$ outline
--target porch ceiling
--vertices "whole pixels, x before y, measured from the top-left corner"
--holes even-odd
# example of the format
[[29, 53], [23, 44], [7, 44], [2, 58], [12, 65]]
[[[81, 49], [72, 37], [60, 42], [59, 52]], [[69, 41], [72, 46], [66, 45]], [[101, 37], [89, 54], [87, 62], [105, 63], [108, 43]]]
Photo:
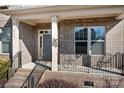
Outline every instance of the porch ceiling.
[[103, 17], [107, 17], [114, 16], [116, 17], [123, 13], [124, 13], [124, 6], [96, 6], [90, 5], [92, 6], [87, 5], [89, 6], [84, 5], [66, 6], [62, 5], [64, 6], [54, 6], [34, 8], [30, 9], [14, 10], [6, 11], [2, 11], [2, 13], [10, 15], [16, 18], [21, 21], [29, 24], [34, 25], [38, 23], [46, 23], [51, 22], [51, 16], [57, 15], [58, 17], [59, 15], [59, 20], [71, 19], [82, 18], [88, 18]]

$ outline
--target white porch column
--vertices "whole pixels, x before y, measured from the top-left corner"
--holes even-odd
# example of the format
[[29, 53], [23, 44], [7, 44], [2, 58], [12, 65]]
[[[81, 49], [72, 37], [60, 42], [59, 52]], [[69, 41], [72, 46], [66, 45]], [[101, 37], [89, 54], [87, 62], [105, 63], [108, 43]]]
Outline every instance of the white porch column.
[[14, 56], [19, 50], [19, 21], [17, 19], [13, 18], [12, 19], [12, 56]]
[[88, 50], [87, 54], [90, 55], [91, 55], [91, 28], [88, 28], [88, 47], [87, 52]]
[[[0, 53], [2, 53], [2, 40], [0, 40]], [[0, 29], [0, 33], [2, 33], [2, 29]]]
[[52, 71], [58, 71], [58, 17], [57, 16], [53, 16], [51, 17], [52, 25]]

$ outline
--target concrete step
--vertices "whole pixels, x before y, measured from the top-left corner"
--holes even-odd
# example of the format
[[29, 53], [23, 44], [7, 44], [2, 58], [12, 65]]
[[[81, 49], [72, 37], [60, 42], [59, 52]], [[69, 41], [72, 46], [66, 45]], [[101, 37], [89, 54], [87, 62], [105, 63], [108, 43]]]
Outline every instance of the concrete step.
[[13, 77], [8, 80], [8, 81], [11, 80], [21, 80], [26, 78], [22, 76], [20, 77]]
[[12, 78], [11, 78], [7, 81], [10, 82], [17, 82], [15, 83], [20, 82], [24, 82], [25, 80], [25, 78], [24, 77], [20, 77], [18, 78], [14, 77]]
[[24, 77], [28, 75], [31, 71], [29, 72], [17, 72], [14, 74], [14, 78], [16, 76], [23, 76]]
[[8, 82], [5, 84], [5, 88], [20, 88], [21, 85], [22, 87], [22, 83], [18, 82], [20, 83], [14, 82]]
[[28, 69], [20, 68], [19, 67], [18, 72], [29, 72], [33, 69]]
[[14, 77], [19, 77], [17, 76], [21, 77], [25, 77], [29, 76], [30, 72], [31, 74], [32, 69], [24, 69], [20, 68], [14, 75]]
[[18, 69], [18, 71], [13, 75], [15, 76], [11, 77], [5, 85], [6, 88], [20, 88], [23, 84], [27, 78], [30, 74], [32, 70], [33, 69], [27, 69], [22, 68]]
[[27, 63], [23, 65], [22, 64], [22, 68], [27, 69], [33, 69], [36, 65], [36, 64], [32, 62], [28, 62], [30, 63]]
[[24, 84], [22, 83], [26, 80], [12, 80], [7, 82], [10, 82], [8, 83], [17, 84]]

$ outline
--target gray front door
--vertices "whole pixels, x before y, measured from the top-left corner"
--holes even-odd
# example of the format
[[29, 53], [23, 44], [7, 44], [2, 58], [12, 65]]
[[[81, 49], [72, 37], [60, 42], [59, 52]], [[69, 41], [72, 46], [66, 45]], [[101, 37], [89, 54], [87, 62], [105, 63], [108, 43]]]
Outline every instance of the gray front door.
[[51, 34], [43, 34], [43, 60], [46, 61], [51, 61], [52, 59], [52, 39]]

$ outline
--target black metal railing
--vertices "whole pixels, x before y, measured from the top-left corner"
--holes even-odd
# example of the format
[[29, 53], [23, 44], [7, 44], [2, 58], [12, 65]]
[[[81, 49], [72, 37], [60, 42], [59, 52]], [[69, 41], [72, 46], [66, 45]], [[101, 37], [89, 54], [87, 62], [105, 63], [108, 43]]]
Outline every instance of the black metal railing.
[[14, 74], [18, 69], [22, 67], [21, 54], [23, 52], [20, 51], [18, 52], [17, 52], [15, 56], [12, 58], [11, 67], [9, 69], [9, 76], [8, 74], [9, 78], [14, 75]]
[[113, 55], [112, 54], [98, 55], [92, 55], [76, 54], [59, 54], [59, 70], [76, 71], [81, 71], [89, 73], [114, 73], [122, 75], [124, 74], [123, 71], [124, 65], [123, 65], [124, 63], [123, 58], [124, 54], [120, 53], [117, 53]]
[[40, 79], [44, 72], [45, 68], [40, 66], [41, 65], [36, 65], [30, 74], [22, 85], [21, 88], [33, 88], [37, 87], [37, 85]]
[[[59, 50], [58, 54], [59, 58], [58, 57], [59, 66], [59, 70], [76, 71], [81, 71], [89, 73], [91, 72], [94, 73], [114, 73], [124, 75], [124, 54], [123, 47], [124, 45], [122, 45], [124, 41], [122, 40], [118, 41], [119, 43], [117, 46], [116, 42], [117, 44], [117, 40], [113, 40], [111, 43], [111, 41], [106, 41], [108, 42], [106, 46], [106, 42], [101, 42], [103, 43], [102, 47], [100, 47], [96, 44], [95, 43], [93, 47], [91, 44], [91, 50], [86, 50], [88, 49], [87, 42], [88, 41], [83, 41], [77, 45], [76, 44], [74, 38], [68, 33], [68, 37], [67, 35], [63, 35], [63, 37], [60, 36], [58, 40], [59, 47], [58, 52]], [[88, 53], [91, 52], [91, 54], [82, 54], [82, 52]], [[76, 42], [81, 42], [81, 40], [77, 40]], [[109, 47], [108, 43], [110, 43], [111, 47]], [[121, 43], [122, 41], [122, 44], [120, 45], [118, 45]], [[115, 49], [118, 48], [120, 47], [120, 49]], [[103, 48], [106, 47], [106, 49]], [[76, 51], [76, 55], [75, 53]], [[114, 42], [116, 43], [113, 43]], [[111, 44], [112, 43], [112, 46]], [[79, 53], [81, 54], [78, 54]]]
[[[1, 67], [0, 68], [0, 81], [3, 82], [4, 81], [5, 82], [9, 81], [7, 80], [10, 79], [18, 69], [19, 68], [21, 67], [21, 51], [17, 52], [17, 53], [14, 57]], [[3, 86], [3, 84], [0, 84], [1, 85]]]

